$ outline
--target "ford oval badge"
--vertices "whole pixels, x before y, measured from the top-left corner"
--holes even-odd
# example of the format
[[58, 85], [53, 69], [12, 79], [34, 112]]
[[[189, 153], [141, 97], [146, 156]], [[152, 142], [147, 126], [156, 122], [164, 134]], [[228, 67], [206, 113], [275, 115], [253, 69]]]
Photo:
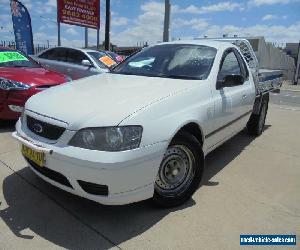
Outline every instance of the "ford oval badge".
[[43, 132], [43, 128], [42, 125], [41, 125], [37, 123], [33, 125], [33, 130], [37, 133], [42, 133]]

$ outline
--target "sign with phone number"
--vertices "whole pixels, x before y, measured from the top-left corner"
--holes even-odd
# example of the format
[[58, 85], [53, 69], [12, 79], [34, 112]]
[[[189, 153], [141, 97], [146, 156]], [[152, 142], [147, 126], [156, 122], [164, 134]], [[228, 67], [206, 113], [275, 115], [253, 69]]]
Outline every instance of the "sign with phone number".
[[99, 29], [100, 25], [100, 1], [98, 0], [57, 0], [58, 12], [58, 21], [64, 23], [86, 27], [90, 28]]

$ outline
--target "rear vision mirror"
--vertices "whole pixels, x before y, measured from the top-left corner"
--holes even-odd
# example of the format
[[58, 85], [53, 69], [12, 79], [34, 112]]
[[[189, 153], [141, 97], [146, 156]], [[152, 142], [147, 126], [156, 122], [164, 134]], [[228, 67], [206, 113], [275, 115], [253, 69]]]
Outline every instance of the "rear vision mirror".
[[82, 60], [81, 64], [85, 66], [92, 67], [93, 66], [89, 60]]
[[217, 89], [219, 89], [223, 87], [231, 87], [241, 85], [244, 83], [244, 77], [241, 75], [226, 75], [223, 79], [219, 80], [218, 79]]

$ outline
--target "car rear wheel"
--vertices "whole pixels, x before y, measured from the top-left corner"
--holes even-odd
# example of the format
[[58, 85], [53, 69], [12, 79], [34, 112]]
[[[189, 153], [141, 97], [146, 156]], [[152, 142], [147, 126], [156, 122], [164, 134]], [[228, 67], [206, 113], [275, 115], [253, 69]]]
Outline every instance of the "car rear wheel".
[[201, 146], [197, 139], [193, 135], [184, 132], [175, 137], [169, 146], [160, 165], [160, 166], [155, 183], [155, 190], [153, 200], [157, 205], [165, 207], [171, 207], [180, 205], [189, 199], [197, 189], [201, 180], [204, 165], [204, 161]]
[[267, 115], [268, 107], [268, 99], [264, 98], [262, 101], [260, 112], [258, 115], [256, 115], [252, 114], [249, 121], [247, 125], [248, 133], [251, 135], [257, 136], [261, 135], [264, 129], [266, 116]]

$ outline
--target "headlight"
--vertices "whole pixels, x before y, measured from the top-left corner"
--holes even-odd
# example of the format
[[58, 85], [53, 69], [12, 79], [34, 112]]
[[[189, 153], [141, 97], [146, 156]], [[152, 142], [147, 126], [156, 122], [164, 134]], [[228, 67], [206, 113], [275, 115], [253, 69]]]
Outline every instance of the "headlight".
[[31, 86], [27, 84], [20, 82], [15, 81], [3, 78], [0, 78], [0, 89], [5, 90], [25, 90], [30, 88]]
[[116, 151], [122, 151], [134, 149], [139, 147], [141, 140], [142, 134], [142, 130], [143, 130], [141, 126], [121, 126], [119, 127], [114, 127], [92, 128], [88, 128], [79, 130], [74, 136], [69, 143], [70, 146], [78, 147], [88, 149], [94, 150], [115, 152]]

